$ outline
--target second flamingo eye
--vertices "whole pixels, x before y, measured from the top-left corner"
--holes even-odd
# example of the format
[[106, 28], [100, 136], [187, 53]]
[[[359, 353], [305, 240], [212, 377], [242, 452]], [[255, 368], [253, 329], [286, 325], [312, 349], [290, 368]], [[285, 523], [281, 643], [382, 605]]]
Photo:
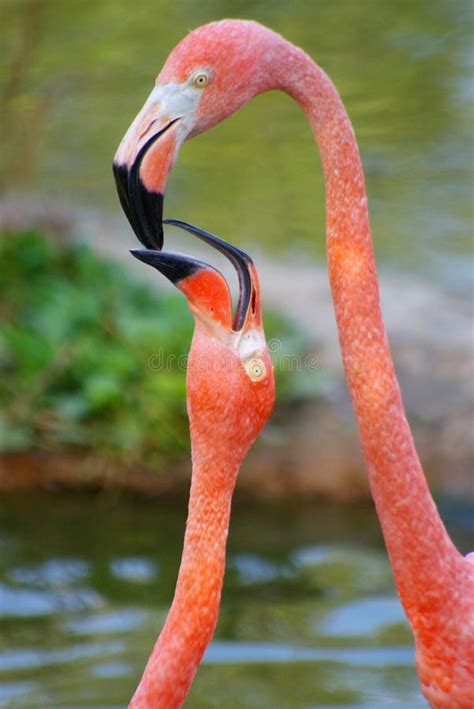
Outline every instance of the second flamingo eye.
[[249, 360], [245, 364], [245, 369], [247, 373], [251, 380], [255, 382], [260, 381], [266, 376], [266, 368], [264, 363], [261, 359], [254, 357]]

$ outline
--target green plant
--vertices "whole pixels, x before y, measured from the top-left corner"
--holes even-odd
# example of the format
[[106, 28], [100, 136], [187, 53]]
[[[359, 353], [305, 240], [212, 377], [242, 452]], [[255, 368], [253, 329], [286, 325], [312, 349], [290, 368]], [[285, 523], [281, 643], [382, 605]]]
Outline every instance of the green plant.
[[[181, 457], [188, 452], [188, 429], [185, 406], [185, 371], [178, 358], [185, 355], [189, 348], [193, 325], [185, 300], [178, 294], [162, 294], [131, 278], [124, 268], [99, 258], [85, 245], [60, 246], [36, 233], [30, 232], [17, 235], [0, 234], [0, 374], [2, 382], [0, 393], [0, 450], [81, 448], [126, 464], [139, 464], [155, 469], [164, 459]], [[271, 314], [266, 320], [267, 336], [290, 342], [293, 349], [301, 346], [301, 336], [277, 315]], [[280, 388], [288, 393], [290, 374], [276, 367]]]

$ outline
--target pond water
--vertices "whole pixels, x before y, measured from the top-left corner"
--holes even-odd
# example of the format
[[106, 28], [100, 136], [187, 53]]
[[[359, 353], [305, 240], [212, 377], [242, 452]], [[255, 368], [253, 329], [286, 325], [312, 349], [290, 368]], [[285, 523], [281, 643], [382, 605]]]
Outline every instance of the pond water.
[[[191, 708], [206, 707], [298, 709], [312, 707], [424, 707], [414, 670], [411, 637], [394, 589], [375, 514], [370, 504], [343, 506], [326, 503], [256, 504], [236, 503], [232, 519], [222, 608], [215, 639], [197, 676], [187, 704]], [[186, 502], [162, 502], [127, 499], [104, 493], [94, 495], [9, 495], [2, 500], [0, 523], [0, 608], [1, 630], [0, 663], [0, 706], [14, 709], [62, 707], [125, 707], [170, 604], [176, 578], [185, 520]], [[464, 526], [473, 516], [453, 505], [441, 507], [458, 547], [467, 550], [474, 540]]]
[[[119, 141], [152, 88], [154, 78], [170, 50], [189, 28], [230, 15], [259, 20], [305, 48], [335, 80], [354, 124], [364, 161], [377, 256], [383, 264], [435, 277], [466, 292], [472, 279], [472, 38], [473, 4], [468, 0], [376, 0], [357, 3], [352, 0], [204, 1], [130, 0], [2, 0], [6, 62], [0, 67], [0, 126], [8, 137], [0, 159], [0, 188], [38, 194], [49, 204], [70, 204], [109, 210], [123, 221], [111, 173], [111, 161]], [[395, 592], [376, 517], [370, 505], [338, 506], [331, 504], [240, 505], [234, 507], [222, 609], [217, 632], [186, 705], [190, 707], [271, 708], [424, 706], [414, 670], [411, 637]], [[0, 708], [124, 707], [136, 684], [173, 594], [184, 529], [186, 503], [147, 502], [103, 495], [10, 495], [2, 501], [0, 528]], [[318, 156], [303, 116], [290, 99], [276, 93], [261, 96], [227, 122], [186, 145], [169, 182], [164, 214], [196, 223], [236, 243], [323, 257], [324, 221], [323, 186]], [[458, 507], [446, 507], [449, 530], [463, 551], [473, 547]]]
[[[112, 210], [123, 222], [111, 174], [111, 161], [120, 140], [152, 88], [155, 77], [172, 47], [194, 26], [230, 15], [262, 21], [306, 49], [334, 79], [352, 118], [364, 160], [374, 236], [379, 260], [394, 267], [430, 274], [463, 289], [472, 281], [473, 173], [472, 110], [472, 29], [474, 12], [471, 0], [373, 0], [369, 2], [307, 0], [218, 0], [169, 2], [165, 0], [141, 0], [131, 5], [129, 0], [2, 0], [9, 19], [3, 25], [7, 61], [0, 70], [0, 88], [4, 87], [4, 123], [9, 137], [0, 161], [4, 187], [38, 192], [54, 204], [72, 203]], [[322, 175], [312, 136], [298, 107], [284, 95], [273, 93], [259, 97], [231, 119], [185, 146], [169, 183], [164, 214], [196, 223], [233, 242], [323, 256], [324, 211]]]

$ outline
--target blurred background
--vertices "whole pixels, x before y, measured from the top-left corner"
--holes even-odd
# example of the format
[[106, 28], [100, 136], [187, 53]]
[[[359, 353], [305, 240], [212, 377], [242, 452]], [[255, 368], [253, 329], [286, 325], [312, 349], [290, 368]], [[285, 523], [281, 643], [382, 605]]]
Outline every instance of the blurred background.
[[[473, 126], [472, 35], [474, 10], [470, 0], [415, 0], [208, 2], [142, 0], [3, 0], [1, 5], [0, 124], [0, 485], [0, 623], [0, 707], [125, 706], [172, 597], [181, 547], [190, 470], [184, 379], [177, 357], [188, 351], [193, 321], [178, 293], [127, 254], [136, 243], [116, 197], [110, 164], [119, 142], [146, 98], [169, 51], [189, 29], [226, 15], [260, 20], [306, 50], [327, 71], [339, 89], [354, 125], [364, 163], [385, 317], [409, 417], [427, 474], [450, 533], [463, 551], [473, 546], [473, 328]], [[258, 266], [264, 291], [267, 335], [272, 344], [278, 389], [276, 413], [241, 471], [230, 537], [228, 570], [219, 629], [189, 699], [189, 707], [423, 706], [412, 664], [411, 638], [398, 602], [369, 492], [341, 367], [325, 268], [323, 183], [317, 151], [303, 115], [288, 97], [274, 92], [257, 98], [235, 116], [184, 147], [168, 184], [164, 215], [193, 222], [250, 251]], [[166, 243], [226, 267], [218, 259], [168, 230]]]

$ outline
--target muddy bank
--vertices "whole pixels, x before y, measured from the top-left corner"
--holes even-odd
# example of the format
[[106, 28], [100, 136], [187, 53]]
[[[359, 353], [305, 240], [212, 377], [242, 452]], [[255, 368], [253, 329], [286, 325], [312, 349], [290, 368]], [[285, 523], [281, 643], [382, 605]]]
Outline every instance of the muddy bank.
[[[340, 385], [331, 391], [332, 399], [319, 397], [278, 409], [264, 433], [250, 453], [240, 472], [237, 490], [242, 496], [266, 499], [290, 496], [316, 497], [321, 495], [340, 500], [358, 499], [369, 496], [367, 479], [351, 409], [344, 387]], [[176, 461], [152, 474], [140, 468], [126, 469], [91, 454], [32, 451], [34, 452], [0, 456], [0, 490], [41, 487], [46, 489], [69, 488], [112, 488], [152, 495], [186, 495], [189, 487], [190, 465], [189, 460]], [[439, 493], [474, 498], [471, 471], [473, 465], [471, 419], [460, 410], [448, 420], [444, 415], [429, 413], [428, 401], [425, 411], [410, 417], [419, 454], [433, 490]]]
[[[344, 382], [326, 272], [323, 264], [292, 258], [279, 261], [252, 248], [252, 254], [260, 272], [265, 303], [296, 321], [308, 333], [319, 372], [327, 375], [328, 384], [324, 392], [288, 406], [277, 407], [271, 422], [242, 469], [239, 480], [240, 494], [264, 497], [323, 494], [339, 498], [361, 497], [368, 494], [366, 475], [359, 449], [355, 425]], [[471, 473], [474, 461], [473, 358], [472, 304], [412, 276], [381, 273], [381, 290], [384, 313], [402, 391], [419, 452], [433, 488], [441, 492], [474, 497], [474, 487]], [[188, 487], [189, 462], [180, 461], [153, 477], [139, 470], [120, 470], [91, 456], [37, 453], [25, 456], [4, 456], [0, 462], [0, 486], [4, 489], [20, 486], [115, 486], [157, 494], [184, 492]], [[0, 203], [0, 223], [15, 229], [36, 225], [60, 239], [82, 238], [103, 254], [123, 262], [157, 287], [171, 287], [149, 269], [144, 269], [128, 256], [128, 248], [135, 246], [135, 239], [121, 218], [111, 219], [99, 213], [67, 208], [51, 210], [51, 206], [31, 199], [27, 211], [23, 201], [10, 198]], [[167, 237], [173, 249], [193, 252], [199, 257], [209, 260], [209, 251], [169, 230]], [[214, 258], [213, 262], [232, 279], [232, 274], [225, 262]]]

